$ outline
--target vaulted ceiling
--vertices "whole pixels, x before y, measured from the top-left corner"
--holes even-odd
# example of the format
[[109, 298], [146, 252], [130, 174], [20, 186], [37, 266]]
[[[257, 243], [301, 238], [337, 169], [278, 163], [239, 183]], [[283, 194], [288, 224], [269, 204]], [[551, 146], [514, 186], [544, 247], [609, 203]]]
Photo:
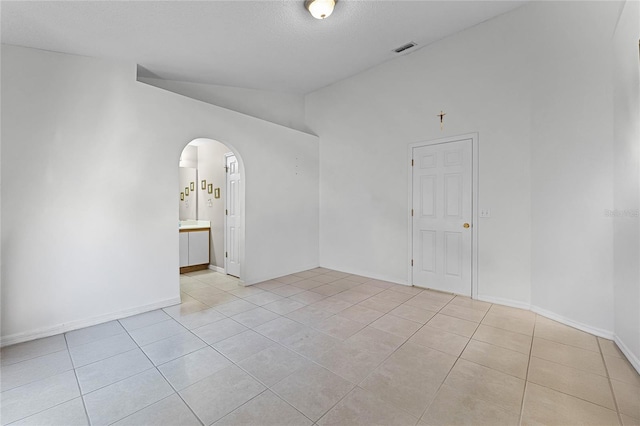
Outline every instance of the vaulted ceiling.
[[143, 68], [143, 75], [149, 77], [304, 94], [353, 75], [397, 56], [392, 50], [412, 40], [418, 45], [409, 52], [521, 6], [524, 1], [418, 1], [338, 0], [333, 15], [325, 20], [316, 20], [304, 9], [304, 0], [254, 1], [237, 1], [106, 1], [102, 2], [68, 1], [3, 1], [1, 5], [2, 43], [36, 48], [60, 52], [135, 62]]

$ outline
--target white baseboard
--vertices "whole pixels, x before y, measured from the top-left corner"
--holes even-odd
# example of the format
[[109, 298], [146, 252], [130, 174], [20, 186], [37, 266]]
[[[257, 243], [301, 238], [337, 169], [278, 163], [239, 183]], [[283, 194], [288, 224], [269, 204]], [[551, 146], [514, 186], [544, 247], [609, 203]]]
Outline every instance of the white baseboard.
[[349, 274], [361, 276], [377, 280], [389, 282], [395, 284], [409, 286], [411, 285], [405, 280], [399, 280], [395, 278], [389, 276], [374, 274], [369, 273], [371, 272], [366, 272], [358, 270], [351, 269], [345, 270], [322, 265], [319, 266], [339, 272], [347, 273]]
[[181, 303], [180, 297], [178, 297], [156, 302], [151, 304], [128, 309], [121, 311], [90, 318], [57, 325], [26, 332], [17, 333], [0, 337], [0, 347], [51, 336], [99, 324], [158, 309]]
[[226, 274], [226, 272], [224, 268], [209, 264], [208, 269], [213, 270], [217, 272], [222, 274]]
[[635, 369], [640, 375], [640, 359], [635, 355], [632, 352], [617, 335], [614, 337], [614, 341]]
[[531, 310], [531, 306], [529, 303], [503, 298], [491, 296], [483, 295], [478, 295], [477, 300], [511, 307], [528, 310]]
[[531, 311], [550, 319], [564, 324], [566, 325], [597, 336], [611, 340], [615, 339], [614, 338], [614, 333], [611, 331], [602, 329], [584, 324], [547, 310], [536, 306], [532, 306]]
[[287, 272], [282, 272], [275, 274], [271, 274], [267, 276], [264, 276], [244, 281], [244, 286], [248, 286], [270, 280], [280, 277], [293, 274], [300, 272], [305, 271], [316, 268], [320, 265], [316, 264], [313, 264], [300, 268], [296, 268], [295, 270], [291, 270]]
[[478, 300], [522, 309], [529, 310], [549, 319], [559, 322], [563, 324], [597, 336], [612, 340], [614, 339], [614, 333], [611, 331], [598, 328], [576, 321], [537, 306], [523, 302], [491, 296], [482, 295], [478, 295]]

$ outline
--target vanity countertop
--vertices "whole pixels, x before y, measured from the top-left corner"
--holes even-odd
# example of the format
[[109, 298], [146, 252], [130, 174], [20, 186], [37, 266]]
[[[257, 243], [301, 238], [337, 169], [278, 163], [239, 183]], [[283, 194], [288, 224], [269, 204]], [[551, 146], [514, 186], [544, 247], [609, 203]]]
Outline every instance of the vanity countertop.
[[198, 220], [185, 220], [183, 221], [179, 221], [179, 230], [181, 231], [185, 230], [202, 229], [210, 229], [210, 221]]

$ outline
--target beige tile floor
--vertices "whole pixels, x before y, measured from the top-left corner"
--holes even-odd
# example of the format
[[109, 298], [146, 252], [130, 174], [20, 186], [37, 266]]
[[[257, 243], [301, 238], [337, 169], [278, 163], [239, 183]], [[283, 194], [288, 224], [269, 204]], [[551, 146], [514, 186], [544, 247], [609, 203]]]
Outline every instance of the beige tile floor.
[[1, 349], [1, 424], [33, 425], [158, 425], [376, 425], [452, 425], [457, 424], [522, 425], [640, 425], [640, 377], [613, 343], [525, 311], [319, 268], [242, 288], [235, 279], [208, 270], [181, 276], [182, 304], [104, 324]]

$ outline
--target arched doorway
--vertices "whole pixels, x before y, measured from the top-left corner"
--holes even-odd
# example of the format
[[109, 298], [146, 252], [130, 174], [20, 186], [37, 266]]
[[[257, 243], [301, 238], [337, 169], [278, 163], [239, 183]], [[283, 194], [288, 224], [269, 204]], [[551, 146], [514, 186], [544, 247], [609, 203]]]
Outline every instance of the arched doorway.
[[236, 277], [242, 282], [244, 275], [244, 219], [245, 195], [244, 167], [241, 156], [234, 148], [225, 143], [206, 138], [199, 138], [187, 143], [181, 154], [179, 164], [179, 187], [180, 255], [180, 273], [188, 273], [200, 270], [212, 270], [218, 273]]

